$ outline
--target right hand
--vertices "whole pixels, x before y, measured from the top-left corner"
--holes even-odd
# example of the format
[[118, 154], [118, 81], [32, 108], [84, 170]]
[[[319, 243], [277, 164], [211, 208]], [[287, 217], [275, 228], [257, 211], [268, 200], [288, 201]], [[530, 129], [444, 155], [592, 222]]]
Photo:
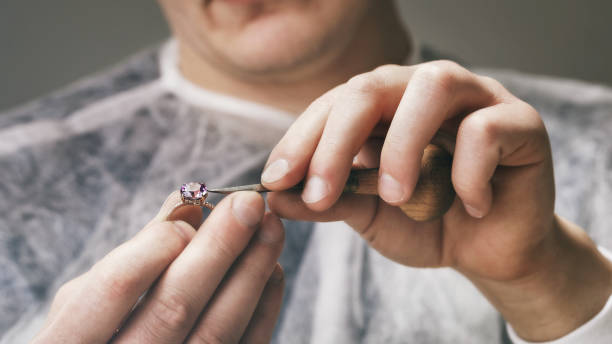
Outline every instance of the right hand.
[[165, 203], [157, 217], [133, 238], [113, 250], [87, 272], [62, 286], [56, 295], [45, 326], [35, 339], [35, 343], [74, 343], [139, 342], [143, 343], [212, 342], [234, 343], [242, 340], [251, 343], [269, 343], [281, 305], [284, 275], [276, 262], [280, 254], [284, 237], [284, 229], [278, 217], [269, 213], [264, 215], [264, 201], [257, 193], [242, 193], [230, 195], [220, 202], [204, 223], [196, 229], [201, 220], [200, 207], [183, 206], [171, 211], [180, 199], [178, 193], [173, 193]]
[[[294, 123], [271, 153], [262, 181], [267, 188], [276, 191], [286, 190], [305, 178], [306, 184], [301, 196], [295, 192], [272, 192], [268, 198], [270, 208], [282, 217], [310, 221], [345, 221], [383, 255], [400, 264], [418, 267], [444, 266], [453, 268], [468, 278], [491, 302], [520, 336], [530, 341], [546, 341], [563, 336], [592, 318], [604, 306], [612, 290], [612, 266], [582, 229], [554, 215], [555, 196], [551, 148], [543, 122], [536, 110], [509, 92], [497, 81], [474, 73], [450, 61], [434, 61], [414, 66], [383, 66], [355, 77], [325, 94], [313, 103]], [[407, 216], [397, 207], [410, 199], [418, 178], [424, 149], [435, 138], [453, 153], [452, 182], [458, 197], [443, 218], [427, 222], [417, 222]], [[359, 165], [379, 168], [379, 197], [342, 193], [356, 156]]]

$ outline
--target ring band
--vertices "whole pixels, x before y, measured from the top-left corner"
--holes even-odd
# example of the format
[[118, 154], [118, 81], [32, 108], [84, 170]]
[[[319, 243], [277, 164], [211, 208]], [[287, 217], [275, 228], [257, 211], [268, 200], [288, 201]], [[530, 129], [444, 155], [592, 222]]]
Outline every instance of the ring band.
[[183, 197], [182, 198], [182, 205], [191, 205], [205, 207], [211, 210], [215, 209], [214, 208], [214, 204], [211, 203], [206, 201], [195, 201], [187, 199]]

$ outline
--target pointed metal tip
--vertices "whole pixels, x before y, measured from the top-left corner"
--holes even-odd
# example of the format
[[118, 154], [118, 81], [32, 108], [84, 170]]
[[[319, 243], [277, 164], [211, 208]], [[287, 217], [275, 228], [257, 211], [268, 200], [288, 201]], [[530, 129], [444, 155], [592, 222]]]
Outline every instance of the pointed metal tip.
[[270, 191], [264, 187], [260, 184], [250, 184], [252, 185], [247, 185], [231, 187], [221, 188], [208, 188], [207, 191], [213, 193], [229, 194], [234, 192], [243, 191], [248, 191], [265, 192]]

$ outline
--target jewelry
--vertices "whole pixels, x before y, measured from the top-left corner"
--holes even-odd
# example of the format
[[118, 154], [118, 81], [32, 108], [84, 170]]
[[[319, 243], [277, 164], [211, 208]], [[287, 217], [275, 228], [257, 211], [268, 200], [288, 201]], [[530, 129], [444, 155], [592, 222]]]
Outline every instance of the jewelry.
[[205, 201], [208, 196], [208, 191], [205, 184], [197, 182], [190, 182], [182, 185], [180, 188], [181, 199], [184, 205], [193, 205], [205, 207], [213, 211], [214, 205]]

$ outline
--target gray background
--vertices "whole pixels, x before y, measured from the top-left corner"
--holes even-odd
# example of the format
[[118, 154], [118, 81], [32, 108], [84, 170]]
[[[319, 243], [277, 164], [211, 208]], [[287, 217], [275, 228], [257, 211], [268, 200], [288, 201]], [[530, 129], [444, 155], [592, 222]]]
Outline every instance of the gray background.
[[[419, 41], [448, 53], [472, 65], [511, 68], [530, 72], [576, 78], [612, 85], [612, 55], [610, 19], [612, 12], [612, 0], [460, 0], [399, 0], [399, 4], [404, 18]], [[103, 68], [145, 47], [160, 41], [168, 36], [168, 30], [155, 0], [57, 0], [51, 1], [1, 0], [0, 8], [0, 109], [11, 107], [62, 86], [81, 76]]]

